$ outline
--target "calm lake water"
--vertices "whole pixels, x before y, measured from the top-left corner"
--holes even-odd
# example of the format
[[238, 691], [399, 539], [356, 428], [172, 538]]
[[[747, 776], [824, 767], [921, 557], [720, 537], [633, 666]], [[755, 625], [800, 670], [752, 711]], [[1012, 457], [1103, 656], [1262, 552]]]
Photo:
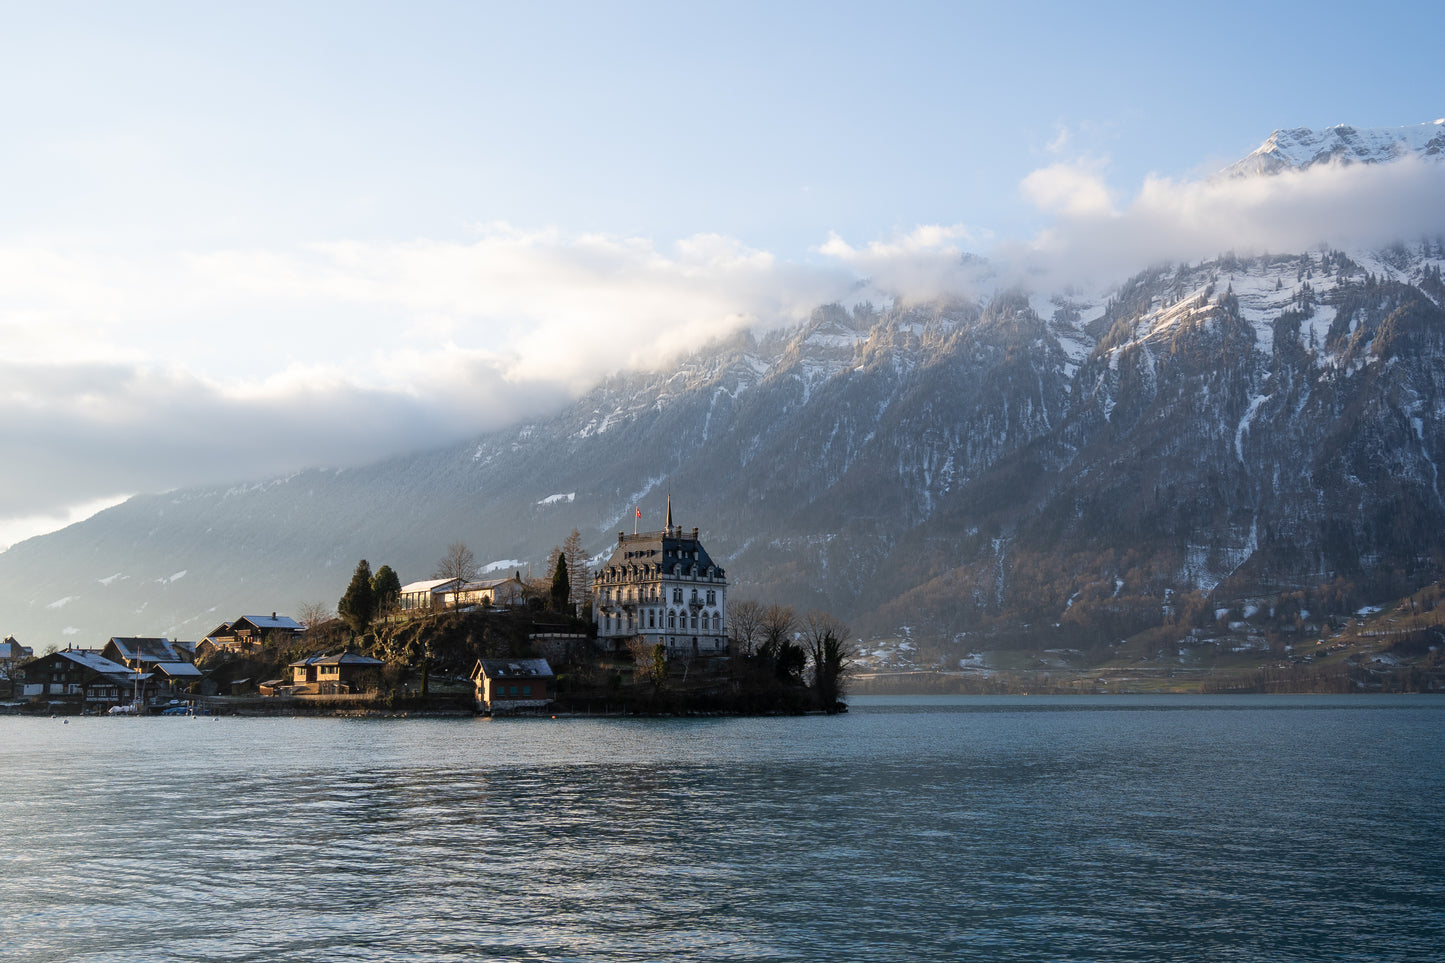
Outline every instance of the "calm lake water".
[[7, 960], [1195, 960], [1435, 960], [1445, 952], [1445, 699], [1418, 697], [874, 699], [837, 718], [653, 720], [0, 719], [0, 956]]

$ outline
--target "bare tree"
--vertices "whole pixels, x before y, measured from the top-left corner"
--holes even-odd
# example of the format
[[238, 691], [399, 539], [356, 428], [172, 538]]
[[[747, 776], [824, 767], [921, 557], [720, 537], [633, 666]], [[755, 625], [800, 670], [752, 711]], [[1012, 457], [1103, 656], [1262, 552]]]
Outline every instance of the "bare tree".
[[762, 638], [762, 628], [764, 609], [760, 603], [750, 599], [728, 604], [728, 627], [729, 641], [735, 654], [745, 657], [752, 656], [755, 647]]
[[844, 678], [851, 664], [846, 652], [845, 641], [850, 631], [847, 625], [829, 613], [815, 610], [806, 614], [802, 621], [801, 638], [811, 666], [814, 685], [821, 707], [830, 714], [837, 712], [844, 689]]
[[582, 545], [580, 530], [574, 529], [562, 545], [561, 552], [565, 558], [568, 571], [570, 588], [570, 600], [575, 608], [585, 612], [590, 610], [591, 596], [591, 575], [588, 563], [588, 556]]
[[465, 583], [475, 580], [477, 573], [475, 557], [472, 551], [462, 542], [453, 542], [439, 561], [433, 574], [433, 578], [458, 580], [454, 595], [454, 605], [459, 604], [461, 588]]
[[665, 682], [667, 671], [667, 658], [665, 646], [661, 643], [650, 644], [643, 635], [631, 637], [627, 642], [627, 648], [632, 657], [639, 676], [651, 682], [655, 688]]
[[333, 609], [321, 601], [302, 602], [297, 609], [297, 620], [306, 630], [311, 630], [337, 617]]
[[763, 610], [760, 621], [761, 641], [760, 652], [774, 658], [785, 648], [785, 644], [790, 642], [797, 628], [797, 618], [792, 608], [774, 603]]

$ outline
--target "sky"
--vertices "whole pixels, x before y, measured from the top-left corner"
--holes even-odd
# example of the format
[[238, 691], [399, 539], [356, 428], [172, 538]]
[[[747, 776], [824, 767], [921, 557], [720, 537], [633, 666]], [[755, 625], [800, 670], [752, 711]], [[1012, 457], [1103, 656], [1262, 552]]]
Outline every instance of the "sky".
[[353, 3], [7, 3], [0, 55], [0, 547], [69, 524], [130, 495], [356, 464], [451, 442], [557, 409], [613, 371], [656, 366], [718, 335], [795, 323], [820, 303], [860, 296], [988, 295], [960, 266], [965, 252], [1030, 277], [1068, 282], [1120, 280], [1152, 257], [1200, 258], [1231, 248], [1375, 240], [1387, 229], [1445, 230], [1445, 187], [1437, 170], [1325, 171], [1252, 188], [1211, 182], [1208, 176], [1257, 148], [1276, 128], [1419, 125], [1445, 116], [1437, 49], [1445, 17], [1439, 4], [1231, 3], [1202, 5], [1030, 3]]

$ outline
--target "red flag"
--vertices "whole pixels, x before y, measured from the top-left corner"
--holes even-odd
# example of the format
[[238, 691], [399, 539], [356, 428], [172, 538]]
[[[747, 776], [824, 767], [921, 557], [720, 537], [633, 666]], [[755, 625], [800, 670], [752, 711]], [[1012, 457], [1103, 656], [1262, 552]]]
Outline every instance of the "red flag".
[[641, 516], [640, 506], [636, 511], [636, 516], [639, 520]]

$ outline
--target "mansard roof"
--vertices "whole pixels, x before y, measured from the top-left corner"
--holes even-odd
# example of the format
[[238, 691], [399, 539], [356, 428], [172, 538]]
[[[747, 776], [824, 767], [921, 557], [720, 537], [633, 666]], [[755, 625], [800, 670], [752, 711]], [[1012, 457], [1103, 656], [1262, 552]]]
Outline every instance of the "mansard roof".
[[687, 535], [679, 526], [661, 531], [628, 535], [620, 532], [618, 542], [610, 558], [599, 570], [598, 577], [602, 579], [609, 568], [627, 569], [634, 565], [660, 565], [663, 575], [670, 574], [675, 564], [681, 564], [685, 572], [695, 565], [700, 574], [705, 574], [711, 566], [717, 578], [725, 577], [725, 571], [715, 564], [698, 537], [698, 529], [694, 528]]

